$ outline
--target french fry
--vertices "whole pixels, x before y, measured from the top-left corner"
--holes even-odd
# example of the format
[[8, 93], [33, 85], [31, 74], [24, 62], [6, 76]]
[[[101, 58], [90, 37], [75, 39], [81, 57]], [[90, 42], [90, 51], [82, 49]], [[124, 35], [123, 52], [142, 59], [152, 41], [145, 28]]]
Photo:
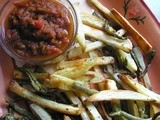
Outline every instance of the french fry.
[[83, 93], [79, 92], [78, 91], [77, 96], [79, 96], [79, 97], [86, 108], [90, 114], [91, 116], [89, 117], [93, 120], [103, 120], [103, 119], [96, 107], [95, 107], [93, 103], [89, 102], [85, 102], [85, 101], [88, 97], [89, 96]]
[[123, 82], [129, 86], [130, 87], [137, 92], [138, 92], [147, 96], [154, 100], [154, 102], [158, 103], [159, 105], [160, 103], [160, 95], [155, 93], [155, 92], [152, 91], [148, 89], [139, 83], [134, 81], [133, 79], [132, 81], [132, 78], [128, 76], [124, 75], [121, 75], [119, 76], [122, 81]]
[[117, 50], [123, 62], [124, 60], [126, 63], [126, 65], [125, 65], [127, 69], [131, 71], [133, 73], [135, 73], [137, 70], [138, 69], [137, 66], [130, 53], [127, 53], [122, 50], [118, 49], [120, 50]]
[[[158, 104], [151, 102], [150, 105], [150, 116], [152, 117], [157, 113], [160, 111], [160, 104]], [[158, 118], [158, 120], [159, 120], [159, 119]]]
[[104, 24], [105, 24], [103, 20], [99, 18], [88, 13], [82, 12], [80, 13], [83, 24], [85, 24], [92, 27], [102, 30], [103, 30]]
[[113, 79], [120, 85], [121, 85], [122, 88], [128, 90], [132, 90], [132, 88], [131, 88], [123, 82], [122, 82], [118, 76], [119, 76], [119, 73], [114, 73], [113, 71], [113, 67], [110, 65], [108, 65], [107, 68], [108, 75]]
[[148, 101], [154, 101], [153, 99], [145, 95], [141, 94], [137, 92], [126, 90], [103, 90], [105, 91], [101, 91], [95, 94], [94, 94], [87, 99], [86, 101], [94, 102], [99, 101], [105, 101], [120, 100], [133, 100]]
[[68, 116], [64, 115], [64, 120], [70, 120], [72, 119]]
[[52, 79], [46, 79], [43, 81], [43, 85], [48, 88], [57, 88], [61, 90], [70, 91], [80, 91], [90, 95], [99, 92], [93, 89], [90, 89], [85, 83], [80, 81], [76, 81], [66, 77], [58, 75], [52, 74]]
[[86, 110], [83, 106], [82, 103], [76, 95], [72, 92], [65, 92], [65, 93], [69, 99], [73, 104], [77, 105], [83, 109], [83, 110], [80, 115], [82, 119], [83, 120], [90, 120], [90, 118]]
[[[72, 79], [62, 76], [54, 74], [42, 73], [39, 73], [35, 74], [38, 80], [41, 80], [42, 84], [47, 88], [55, 88], [67, 91], [75, 91], [76, 89], [86, 93], [87, 94], [93, 94], [97, 92], [96, 90], [90, 89], [87, 85], [87, 84], [82, 81], [76, 81]], [[22, 76], [24, 76], [21, 72], [17, 71], [15, 72], [19, 72]], [[21, 79], [24, 77], [18, 76], [19, 79]], [[45, 75], [47, 77], [45, 77], [41, 75]], [[16, 75], [15, 78], [17, 77]], [[48, 76], [49, 74], [49, 78]]]
[[56, 75], [52, 74], [52, 75], [51, 79], [44, 79], [42, 82], [43, 85], [47, 88], [55, 88], [67, 91], [71, 90], [70, 91], [72, 90], [72, 86], [76, 81], [73, 80], [65, 77], [64, 76]]
[[104, 20], [101, 19], [88, 13], [86, 13], [82, 12], [81, 14], [81, 18], [84, 25], [85, 24], [94, 28], [96, 28], [104, 31], [110, 35], [116, 36], [117, 34], [116, 35], [116, 30], [114, 30], [114, 28], [109, 25], [109, 23]]
[[117, 36], [122, 37], [123, 37], [123, 36], [126, 32], [126, 30], [122, 29], [121, 29], [117, 31], [116, 34]]
[[85, 83], [87, 83], [96, 76], [92, 75], [94, 74], [87, 74], [87, 73], [79, 77], [73, 79], [76, 80], [77, 82], [77, 80], [81, 81]]
[[63, 69], [68, 68], [81, 66], [85, 65], [89, 65], [88, 64], [93, 66], [96, 65], [106, 65], [110, 63], [113, 63], [114, 61], [113, 57], [108, 57], [102, 56], [104, 57], [100, 57], [86, 58], [76, 60], [68, 61], [63, 61], [57, 64], [57, 69]]
[[103, 75], [99, 72], [94, 72], [93, 74], [96, 76], [88, 82], [92, 83], [97, 83], [103, 81], [105, 79]]
[[119, 25], [119, 22], [117, 20], [113, 15], [109, 9], [104, 6], [97, 0], [87, 0], [90, 1], [98, 10], [106, 19], [111, 19], [109, 20], [114, 21], [118, 23]]
[[[129, 107], [128, 108], [128, 109], [130, 113], [131, 114], [135, 116], [139, 116], [139, 114], [137, 106], [135, 102], [130, 100], [127, 100], [126, 102]], [[121, 107], [120, 101], [118, 100], [113, 100], [115, 101], [111, 101], [112, 107], [114, 112], [117, 112], [122, 110]], [[107, 89], [112, 90], [118, 90], [117, 85], [116, 87], [116, 82], [112, 80], [108, 80], [106, 85]], [[117, 120], [121, 120], [125, 119], [125, 118], [121, 116], [117, 116]]]
[[138, 31], [124, 18], [117, 10], [113, 9], [112, 8], [111, 12], [114, 16], [121, 24], [129, 33], [133, 38], [142, 50], [146, 53], [147, 53], [152, 50], [152, 46], [151, 45]]
[[82, 47], [78, 46], [79, 47], [76, 47], [72, 49], [68, 52], [67, 58], [70, 60], [74, 59], [82, 55], [83, 53]]
[[78, 42], [82, 48], [82, 50], [85, 50], [86, 47], [85, 38], [84, 30], [83, 25], [80, 14], [80, 11], [78, 7], [80, 7], [76, 4], [74, 4], [74, 7], [77, 14], [78, 24], [78, 28], [76, 38], [75, 38]]
[[[109, 80], [107, 80], [105, 85], [107, 90], [118, 90], [117, 86], [115, 81], [113, 80], [107, 79]], [[120, 111], [121, 109], [121, 105], [120, 100], [112, 100], [111, 103], [113, 111], [114, 112]], [[113, 118], [116, 120], [125, 120], [125, 118], [121, 116], [117, 116]], [[104, 88], [104, 90], [105, 90], [105, 89]]]
[[23, 88], [15, 82], [12, 82], [9, 87], [10, 87], [10, 90], [20, 96], [38, 105], [39, 105], [44, 108], [48, 108], [52, 110], [53, 110], [67, 114], [75, 115], [79, 115], [81, 112], [81, 108], [70, 106], [72, 105], [68, 105], [62, 104], [49, 100], [43, 98], [38, 96], [35, 94]]
[[104, 106], [103, 102], [100, 102], [96, 104], [96, 106], [99, 112], [104, 120], [112, 120], [111, 116], [110, 118], [109, 115], [107, 113], [107, 111], [105, 109], [105, 104]]
[[29, 105], [31, 106], [30, 107], [32, 111], [39, 119], [44, 120], [52, 120], [51, 116], [48, 114], [48, 112], [38, 105], [37, 105], [33, 103]]
[[59, 70], [54, 73], [54, 74], [64, 76], [70, 78], [76, 78], [83, 75], [84, 74], [90, 69], [90, 66], [78, 66], [79, 67], [64, 68], [66, 69]]
[[75, 80], [83, 81], [84, 82], [96, 83], [104, 80], [104, 79], [103, 75], [98, 72], [92, 71], [87, 71], [85, 74], [79, 77], [75, 78]]
[[[98, 50], [93, 50], [95, 51], [91, 51], [90, 50], [89, 55], [91, 58], [94, 57], [103, 57], [103, 54]], [[103, 75], [102, 68], [101, 70], [100, 66], [97, 65], [93, 67], [94, 71], [98, 73]]]
[[110, 79], [107, 79], [106, 83], [105, 84], [105, 89], [108, 90], [118, 90], [117, 86], [115, 81]]
[[[114, 62], [114, 61], [113, 57], [107, 57], [103, 56], [105, 57], [100, 57], [90, 58], [86, 60], [85, 64], [81, 65], [81, 66], [66, 68], [55, 72], [54, 74], [60, 75], [71, 78], [75, 78], [80, 76], [87, 72], [89, 69], [96, 65], [102, 65], [106, 64], [105, 65], [109, 64], [113, 64]], [[63, 67], [66, 66], [64, 63]], [[81, 59], [82, 61], [85, 59]]]
[[138, 107], [135, 101], [127, 101], [128, 109], [129, 113], [135, 116], [139, 117], [140, 115], [139, 114]]
[[112, 45], [117, 48], [121, 49], [127, 52], [130, 52], [131, 51], [133, 46], [132, 45], [131, 41], [128, 39], [124, 40], [118, 39], [114, 37], [109, 35], [102, 31], [88, 26], [84, 25], [84, 31], [86, 35], [87, 36], [100, 41], [108, 45]]
[[97, 41], [89, 43], [86, 45], [86, 48], [84, 52], [87, 52], [92, 51], [96, 49], [101, 48], [104, 46], [104, 43], [100, 41]]

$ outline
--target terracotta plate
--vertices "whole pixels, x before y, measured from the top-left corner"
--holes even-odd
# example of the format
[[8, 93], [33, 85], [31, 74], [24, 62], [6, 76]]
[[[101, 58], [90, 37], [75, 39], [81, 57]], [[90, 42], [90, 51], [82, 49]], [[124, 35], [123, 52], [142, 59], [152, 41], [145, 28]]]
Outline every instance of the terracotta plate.
[[[156, 92], [160, 93], [160, 71], [159, 73], [160, 67], [160, 27], [157, 21], [153, 15], [147, 8], [143, 2], [144, 1], [138, 0], [131, 0], [128, 5], [128, 9], [125, 16], [128, 19], [133, 19], [128, 21], [147, 39], [153, 46], [156, 50], [156, 55], [149, 70], [149, 77], [152, 85], [152, 89]], [[4, 99], [6, 95], [7, 89], [8, 84], [11, 79], [12, 67], [13, 69], [11, 58], [5, 53], [1, 47], [0, 48], [0, 117], [3, 113], [3, 109], [5, 105]], [[124, 0], [100, 0], [106, 7], [110, 9], [114, 8], [116, 9], [123, 15], [125, 14], [124, 9]], [[83, 11], [91, 12], [92, 9], [90, 7], [87, 3], [86, 0], [71, 0], [71, 2], [80, 2], [80, 9]], [[8, 0], [6, 0], [1, 0], [0, 3], [0, 9], [3, 1], [4, 2]], [[138, 19], [134, 20], [132, 20], [137, 17], [139, 17], [140, 20], [136, 21]], [[129, 0], [125, 0], [127, 1]], [[0, 37], [1, 39], [1, 35]]]

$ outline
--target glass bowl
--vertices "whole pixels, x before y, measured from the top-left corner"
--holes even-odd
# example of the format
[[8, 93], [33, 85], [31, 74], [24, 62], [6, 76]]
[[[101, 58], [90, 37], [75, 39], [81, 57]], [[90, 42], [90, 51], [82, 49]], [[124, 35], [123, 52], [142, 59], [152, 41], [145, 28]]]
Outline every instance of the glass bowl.
[[[14, 5], [18, 0], [3, 0], [5, 1], [1, 1], [2, 3], [0, 5], [0, 43], [2, 47], [10, 56], [16, 60], [21, 61], [27, 63], [37, 64], [45, 62], [56, 59], [58, 57], [59, 57], [65, 53], [67, 49], [71, 47], [74, 43], [74, 42], [78, 27], [78, 24], [76, 12], [72, 4], [69, 0], [57, 0], [55, 1], [65, 6], [69, 12], [71, 21], [73, 29], [72, 29], [70, 34], [69, 43], [67, 43], [67, 44], [60, 53], [56, 54], [44, 55], [33, 56], [25, 57], [20, 55], [15, 52], [9, 43], [6, 36], [6, 21], [8, 17], [9, 14], [11, 14], [11, 11], [15, 9], [15, 5]], [[26, 0], [20, 0], [18, 1], [28, 1]]]

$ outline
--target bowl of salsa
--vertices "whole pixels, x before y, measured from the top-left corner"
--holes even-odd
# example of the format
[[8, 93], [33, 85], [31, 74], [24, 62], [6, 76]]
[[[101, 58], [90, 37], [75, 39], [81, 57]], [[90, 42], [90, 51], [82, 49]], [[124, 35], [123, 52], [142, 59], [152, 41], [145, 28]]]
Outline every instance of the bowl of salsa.
[[45, 62], [56, 58], [61, 55], [74, 43], [74, 39], [77, 31], [77, 18], [75, 10], [72, 4], [67, 0], [22, 0], [18, 1], [16, 0], [12, 0], [5, 4], [3, 9], [0, 14], [0, 33], [1, 39], [0, 41], [1, 45], [4, 49], [9, 55], [17, 60], [20, 60], [26, 62], [31, 62], [36, 63]]

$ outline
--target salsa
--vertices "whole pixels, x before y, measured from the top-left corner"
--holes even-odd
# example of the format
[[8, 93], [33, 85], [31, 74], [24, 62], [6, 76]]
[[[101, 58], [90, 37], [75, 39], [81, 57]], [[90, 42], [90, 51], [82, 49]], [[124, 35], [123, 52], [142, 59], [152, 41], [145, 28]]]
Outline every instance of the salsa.
[[33, 57], [37, 57], [46, 56], [51, 57], [63, 52], [63, 51], [69, 44], [72, 38], [73, 27], [73, 23], [71, 15], [67, 8], [59, 2], [55, 0], [25, 0], [18, 2], [14, 3], [15, 7], [11, 12], [8, 17], [8, 19], [6, 25], [6, 38], [8, 43], [15, 53], [22, 57], [29, 57], [27, 58]]

